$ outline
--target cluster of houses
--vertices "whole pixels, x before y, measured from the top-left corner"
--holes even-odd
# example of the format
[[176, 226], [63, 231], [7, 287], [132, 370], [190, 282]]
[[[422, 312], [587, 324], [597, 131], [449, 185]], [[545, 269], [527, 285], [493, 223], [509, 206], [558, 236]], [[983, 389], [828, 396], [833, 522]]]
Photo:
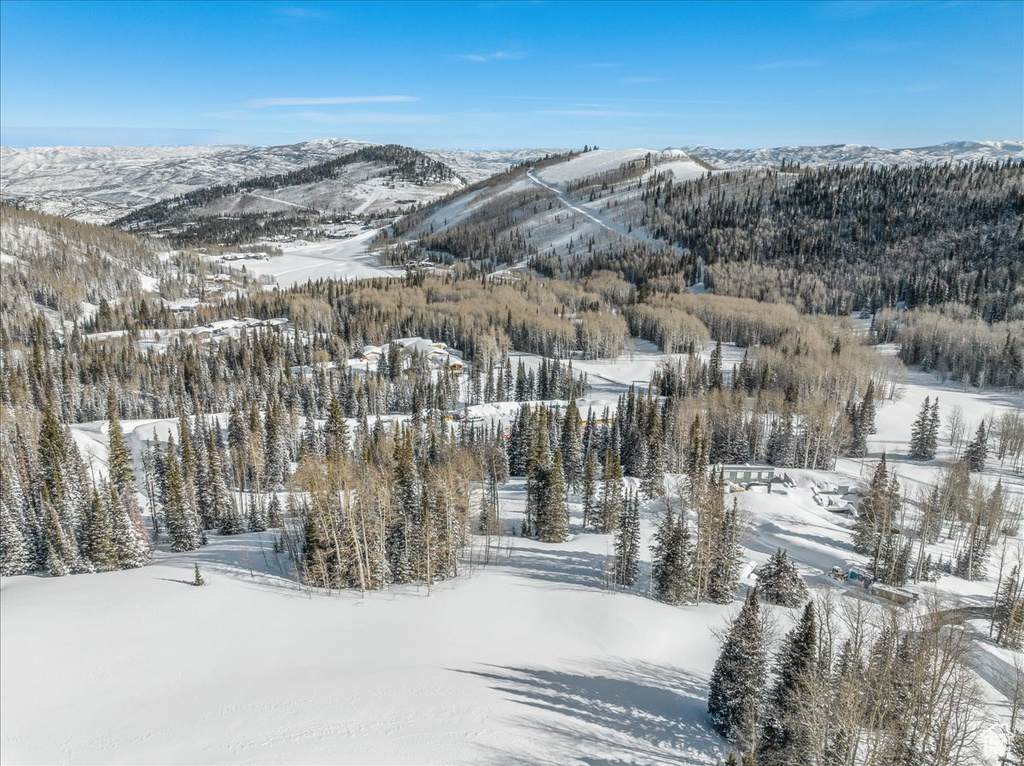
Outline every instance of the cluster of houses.
[[465, 361], [461, 353], [442, 342], [416, 337], [397, 339], [381, 346], [373, 345], [365, 345], [349, 365], [356, 366], [371, 364], [375, 366], [384, 355], [391, 355], [393, 347], [398, 347], [398, 357], [404, 366], [409, 366], [414, 355], [422, 356], [432, 368], [458, 374], [464, 373], [466, 366]]

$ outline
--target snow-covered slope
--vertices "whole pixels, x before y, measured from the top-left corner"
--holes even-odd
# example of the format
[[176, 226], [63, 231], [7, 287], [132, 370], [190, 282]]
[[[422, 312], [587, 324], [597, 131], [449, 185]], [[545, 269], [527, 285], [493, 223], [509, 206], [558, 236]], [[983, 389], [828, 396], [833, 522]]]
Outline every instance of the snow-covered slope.
[[19, 197], [27, 205], [41, 211], [92, 222], [107, 223], [139, 207], [201, 187], [238, 181], [250, 177], [290, 171], [352, 152], [369, 144], [344, 140], [319, 140], [284, 146], [262, 147], [233, 146], [225, 147], [90, 147], [0, 148], [4, 197]]
[[[202, 187], [237, 182], [247, 178], [284, 173], [344, 155], [373, 144], [349, 140], [325, 139], [288, 145], [263, 147], [245, 146], [120, 147], [114, 146], [13, 148], [0, 146], [0, 174], [4, 198], [16, 198], [35, 210], [91, 222], [108, 223], [140, 207]], [[426, 153], [446, 163], [470, 182], [503, 170], [510, 164], [545, 155], [542, 150], [512, 150], [508, 151], [442, 151]]]
[[739, 168], [776, 167], [785, 162], [805, 166], [916, 165], [952, 162], [957, 163], [984, 160], [1024, 159], [1024, 141], [1006, 140], [1002, 141], [959, 141], [918, 148], [889, 149], [853, 144], [843, 144], [820, 146], [793, 146], [753, 149], [721, 149], [704, 146], [684, 146], [681, 150], [719, 169]]

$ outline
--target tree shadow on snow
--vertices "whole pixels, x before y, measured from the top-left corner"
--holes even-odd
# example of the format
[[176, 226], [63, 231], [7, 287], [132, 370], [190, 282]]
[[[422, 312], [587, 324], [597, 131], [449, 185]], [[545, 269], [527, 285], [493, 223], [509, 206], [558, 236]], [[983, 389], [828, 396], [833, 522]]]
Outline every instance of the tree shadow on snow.
[[607, 557], [601, 554], [553, 548], [549, 550], [522, 547], [515, 548], [511, 557], [502, 561], [502, 565], [522, 577], [538, 581], [577, 588], [605, 589], [604, 573]]
[[524, 709], [508, 723], [535, 732], [539, 738], [519, 752], [495, 749], [485, 757], [486, 762], [512, 766], [580, 763], [607, 766], [622, 764], [681, 764], [717, 763], [726, 743], [711, 730], [706, 711], [706, 682], [677, 668], [640, 662], [614, 661], [592, 665], [578, 672], [534, 668], [485, 665], [479, 670], [457, 670], [485, 679], [490, 687]]
[[[215, 584], [216, 577], [225, 577], [246, 582], [261, 588], [271, 588], [284, 594], [306, 597], [307, 593], [294, 576], [291, 563], [285, 554], [274, 554], [272, 540], [267, 533], [248, 533], [232, 536], [210, 535], [210, 544], [193, 551], [174, 553], [163, 559], [160, 563], [187, 571], [190, 575], [196, 563], [209, 584]], [[161, 577], [156, 579], [192, 584], [192, 580], [183, 580]]]

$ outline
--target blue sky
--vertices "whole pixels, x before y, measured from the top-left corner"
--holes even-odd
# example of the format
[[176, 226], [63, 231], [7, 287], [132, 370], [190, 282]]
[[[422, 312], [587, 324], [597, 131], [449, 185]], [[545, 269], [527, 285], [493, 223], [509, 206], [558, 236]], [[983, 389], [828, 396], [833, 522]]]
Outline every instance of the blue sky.
[[575, 147], [588, 143], [606, 147], [708, 145], [724, 147], [857, 143], [894, 147], [927, 145], [950, 140], [1024, 138], [1024, 3], [1020, 2], [591, 3], [318, 3], [312, 2], [72, 3], [1, 0], [0, 5], [0, 139], [5, 145], [286, 143], [321, 137], [352, 138], [432, 148]]

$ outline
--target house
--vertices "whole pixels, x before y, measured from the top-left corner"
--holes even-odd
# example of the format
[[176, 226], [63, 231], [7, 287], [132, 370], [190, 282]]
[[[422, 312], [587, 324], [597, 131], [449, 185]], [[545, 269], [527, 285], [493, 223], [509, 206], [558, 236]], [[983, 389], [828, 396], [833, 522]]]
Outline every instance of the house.
[[770, 485], [774, 478], [775, 472], [774, 467], [761, 465], [753, 466], [748, 464], [738, 465], [720, 465], [712, 467], [717, 471], [721, 472], [725, 481], [734, 484], [762, 483]]
[[447, 371], [457, 374], [461, 374], [466, 369], [463, 360], [453, 357], [449, 355], [446, 360], [444, 367]]
[[359, 358], [362, 361], [370, 362], [371, 361], [375, 362], [379, 360], [383, 353], [383, 349], [379, 346], [373, 345], [364, 345], [360, 351]]

